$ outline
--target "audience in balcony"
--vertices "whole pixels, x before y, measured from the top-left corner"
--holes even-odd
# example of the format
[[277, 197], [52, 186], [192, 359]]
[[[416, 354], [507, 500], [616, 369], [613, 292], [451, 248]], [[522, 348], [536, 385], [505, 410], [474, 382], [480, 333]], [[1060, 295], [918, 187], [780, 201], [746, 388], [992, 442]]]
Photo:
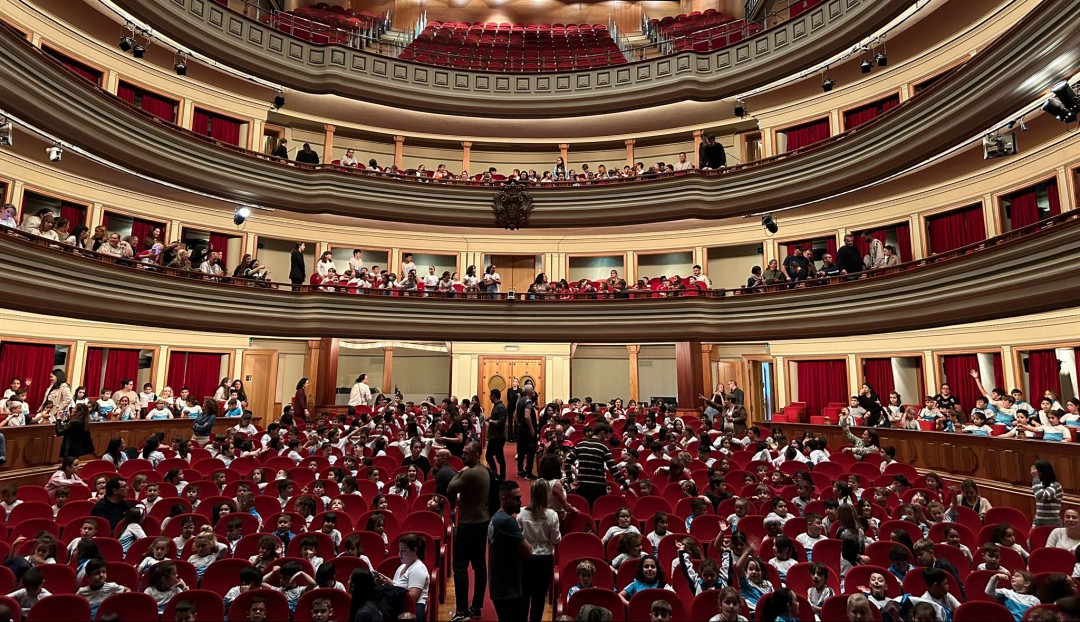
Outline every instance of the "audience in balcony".
[[320, 159], [318, 153], [311, 148], [309, 143], [304, 143], [302, 148], [296, 155], [295, 161], [299, 163], [311, 164], [316, 165], [320, 163]]
[[[699, 147], [698, 160], [702, 169], [706, 170], [721, 169], [726, 167], [726, 153], [723, 146], [716, 142], [716, 136], [709, 133]], [[680, 154], [680, 164], [685, 163], [685, 154]]]

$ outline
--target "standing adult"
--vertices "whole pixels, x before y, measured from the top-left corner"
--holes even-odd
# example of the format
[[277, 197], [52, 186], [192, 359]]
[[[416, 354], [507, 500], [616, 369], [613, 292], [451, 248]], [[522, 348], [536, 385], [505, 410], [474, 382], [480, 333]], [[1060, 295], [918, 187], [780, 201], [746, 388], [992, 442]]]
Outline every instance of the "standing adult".
[[518, 401], [515, 416], [517, 427], [517, 456], [518, 478], [526, 478], [531, 479], [535, 477], [532, 472], [537, 446], [537, 418], [536, 407], [537, 397], [532, 382], [526, 382], [523, 388], [524, 392]]
[[698, 158], [698, 164], [700, 168], [704, 170], [711, 169], [720, 169], [726, 167], [726, 153], [723, 146], [716, 142], [716, 138], [715, 134], [708, 134], [699, 147]]
[[365, 406], [371, 406], [374, 402], [371, 389], [367, 383], [367, 374], [361, 373], [356, 379], [356, 381], [350, 391], [350, 396], [348, 406], [353, 407], [364, 405]]
[[875, 269], [885, 267], [886, 262], [886, 258], [884, 250], [884, 245], [882, 241], [874, 237], [870, 231], [865, 231], [862, 235], [868, 247], [868, 253], [864, 260], [864, 265], [869, 269]]
[[306, 419], [306, 412], [308, 408], [307, 394], [306, 392], [310, 382], [308, 378], [304, 377], [299, 380], [297, 384], [293, 400], [293, 406], [294, 412], [298, 414], [301, 419]]
[[[516, 415], [516, 410], [518, 401], [522, 394], [519, 384], [519, 379], [516, 377], [511, 377], [511, 387], [507, 390], [506, 399], [506, 406], [510, 415]], [[516, 438], [516, 417], [512, 416], [508, 416], [506, 434], [508, 438]]]
[[467, 414], [460, 411], [458, 407], [452, 405], [446, 408], [446, 415], [449, 419], [449, 424], [446, 432], [444, 436], [437, 436], [436, 440], [440, 442], [450, 451], [451, 455], [463, 458], [466, 441], [466, 436]]
[[51, 416], [56, 418], [64, 412], [68, 410], [72, 404], [73, 400], [71, 388], [66, 382], [66, 373], [60, 369], [54, 369], [50, 375], [50, 385], [46, 391], [45, 397], [39, 409], [40, 413], [44, 408], [45, 403], [52, 403], [47, 412]]
[[435, 471], [435, 493], [449, 498], [452, 508], [455, 500], [449, 496], [448, 491], [449, 484], [452, 480], [456, 473], [449, 463], [451, 455], [448, 449], [443, 448], [436, 451], [433, 467]]
[[297, 242], [290, 254], [290, 269], [289, 278], [292, 285], [295, 286], [303, 285], [306, 279], [306, 265], [304, 257], [305, 243]]
[[605, 474], [605, 469], [610, 472], [625, 490], [628, 486], [617, 467], [608, 442], [612, 434], [612, 427], [605, 422], [599, 422], [594, 426], [591, 437], [578, 443], [574, 451], [577, 463], [578, 493], [589, 501], [591, 507], [597, 498], [607, 494], [607, 480]]
[[863, 259], [854, 243], [854, 235], [848, 233], [844, 238], [844, 244], [838, 250], [836, 254], [836, 263], [846, 275], [850, 276], [855, 275], [862, 271], [864, 264]]
[[[457, 499], [458, 517], [453, 540], [453, 571], [457, 609], [451, 618], [452, 622], [457, 622], [481, 616], [487, 577], [485, 547], [488, 543], [488, 526], [490, 519], [488, 505], [491, 479], [488, 470], [480, 462], [480, 445], [471, 441], [465, 446], [462, 457], [465, 468], [453, 477], [448, 486], [448, 498]], [[470, 606], [466, 607], [469, 602], [469, 568], [471, 564], [476, 582]]]
[[55, 425], [56, 435], [64, 437], [60, 450], [60, 458], [71, 456], [77, 457], [95, 453], [93, 441], [88, 429], [88, 418], [89, 412], [86, 404], [77, 404], [73, 415], [67, 419], [57, 419]]
[[491, 390], [489, 395], [493, 405], [488, 419], [487, 430], [487, 443], [486, 458], [488, 466], [505, 480], [508, 476], [504, 452], [506, 437], [506, 426], [508, 417], [507, 410], [501, 399], [501, 391], [497, 388]]
[[201, 412], [192, 424], [193, 435], [192, 442], [196, 443], [200, 446], [205, 446], [210, 442], [212, 430], [216, 422], [218, 407], [218, 403], [212, 399], [206, 399], [203, 404]]
[[128, 484], [126, 479], [122, 477], [113, 477], [107, 481], [105, 488], [105, 496], [92, 508], [91, 515], [104, 518], [109, 521], [111, 528], [115, 529], [118, 524], [123, 520], [128, 510], [132, 508], [134, 504], [126, 498], [128, 491]]
[[548, 507], [550, 488], [548, 482], [543, 479], [538, 479], [532, 483], [530, 502], [527, 508], [517, 516], [517, 520], [527, 542], [531, 547], [533, 555], [524, 562], [523, 575], [523, 613], [527, 611], [529, 622], [541, 622], [545, 608], [547, 592], [552, 580], [554, 567], [554, 548], [561, 541], [560, 522], [557, 513]]
[[489, 566], [499, 570], [489, 575], [489, 592], [497, 613], [498, 622], [520, 622], [526, 618], [522, 585], [524, 561], [532, 557], [533, 551], [514, 516], [521, 510], [521, 494], [519, 485], [514, 481], [505, 481], [500, 486], [500, 509], [491, 520], [488, 530], [487, 539], [489, 554]]
[[112, 399], [116, 404], [120, 404], [121, 398], [126, 396], [128, 399], [128, 403], [138, 407], [140, 400], [138, 393], [134, 391], [134, 380], [130, 379], [123, 379], [121, 382], [121, 388], [113, 393]]
[[729, 380], [727, 384], [728, 388], [728, 395], [733, 403], [738, 406], [745, 406], [745, 395], [743, 390], [739, 388], [735, 380]]

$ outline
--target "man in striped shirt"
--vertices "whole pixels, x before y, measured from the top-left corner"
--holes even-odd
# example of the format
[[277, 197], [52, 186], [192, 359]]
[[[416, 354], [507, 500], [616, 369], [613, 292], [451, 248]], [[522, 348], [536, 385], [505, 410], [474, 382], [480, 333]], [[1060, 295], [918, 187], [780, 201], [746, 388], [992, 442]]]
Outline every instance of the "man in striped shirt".
[[607, 481], [605, 475], [605, 469], [611, 472], [624, 490], [629, 487], [618, 470], [608, 442], [612, 433], [612, 427], [605, 422], [600, 422], [595, 425], [589, 438], [578, 443], [574, 450], [577, 467], [578, 493], [587, 499], [591, 505], [598, 498], [607, 494]]

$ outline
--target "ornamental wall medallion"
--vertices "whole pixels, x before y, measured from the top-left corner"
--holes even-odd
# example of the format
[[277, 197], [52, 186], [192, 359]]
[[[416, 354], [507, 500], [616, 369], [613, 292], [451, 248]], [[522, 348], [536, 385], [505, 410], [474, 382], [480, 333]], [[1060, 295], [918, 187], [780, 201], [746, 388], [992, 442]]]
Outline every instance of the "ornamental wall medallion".
[[533, 207], [533, 197], [526, 191], [524, 186], [513, 180], [504, 184], [498, 193], [494, 196], [492, 206], [496, 223], [506, 229], [515, 230], [525, 226]]

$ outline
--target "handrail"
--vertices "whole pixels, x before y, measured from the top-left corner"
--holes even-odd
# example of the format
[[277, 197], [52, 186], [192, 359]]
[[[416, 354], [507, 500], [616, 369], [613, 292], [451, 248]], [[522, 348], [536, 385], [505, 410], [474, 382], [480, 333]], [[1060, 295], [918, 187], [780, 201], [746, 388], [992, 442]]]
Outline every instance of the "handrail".
[[618, 300], [658, 301], [695, 298], [712, 299], [773, 294], [818, 287], [836, 287], [868, 280], [885, 279], [906, 272], [950, 262], [974, 253], [1008, 245], [1040, 235], [1074, 220], [1080, 220], [1080, 210], [1070, 210], [1023, 227], [942, 253], [884, 268], [867, 270], [857, 274], [804, 280], [795, 283], [787, 282], [751, 288], [705, 289], [678, 295], [657, 296], [660, 291], [631, 289], [621, 292], [574, 292], [537, 294], [518, 292], [485, 293], [481, 292], [445, 293], [435, 291], [387, 290], [352, 287], [340, 284], [324, 285], [299, 285], [226, 276], [210, 276], [199, 271], [168, 268], [152, 263], [144, 263], [135, 258], [122, 258], [73, 246], [0, 225], [0, 232], [12, 238], [56, 252], [109, 263], [126, 270], [148, 271], [171, 277], [219, 285], [285, 292], [376, 297], [385, 296], [499, 302], [548, 302]]

